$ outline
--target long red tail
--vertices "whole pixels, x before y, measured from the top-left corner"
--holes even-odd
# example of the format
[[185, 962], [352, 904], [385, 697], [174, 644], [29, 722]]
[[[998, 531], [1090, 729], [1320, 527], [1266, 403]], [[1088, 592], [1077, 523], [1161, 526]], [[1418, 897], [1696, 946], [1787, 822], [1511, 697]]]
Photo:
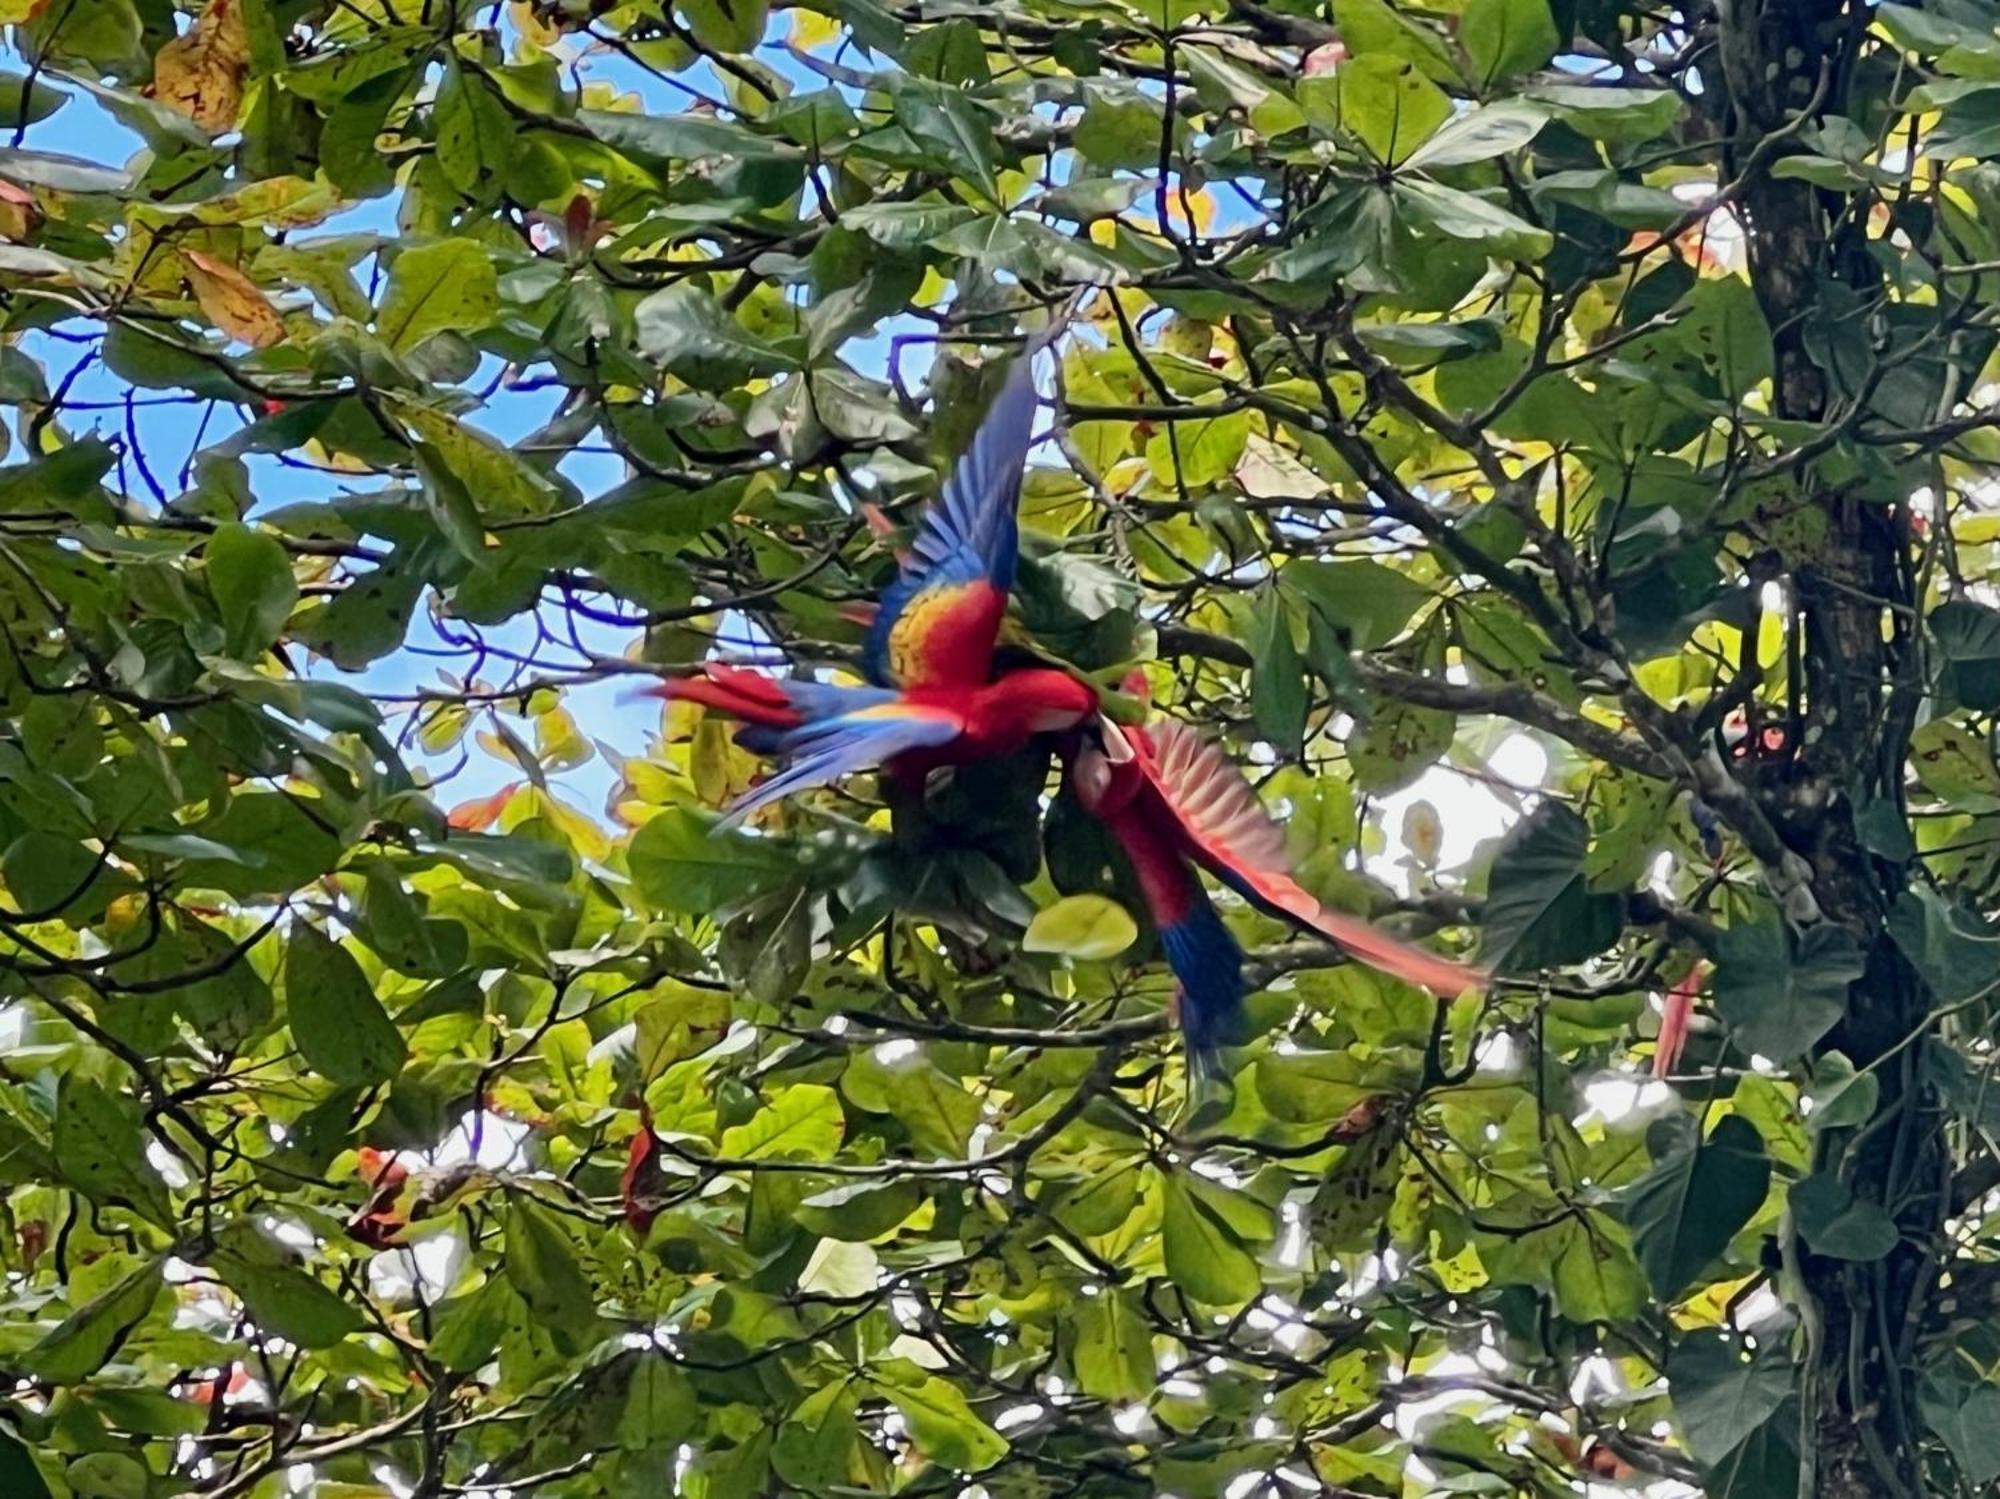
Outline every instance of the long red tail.
[[1489, 974], [1388, 936], [1363, 919], [1331, 911], [1313, 901], [1314, 914], [1300, 917], [1312, 928], [1371, 967], [1443, 997], [1454, 997], [1468, 989], [1485, 989]]
[[1669, 991], [1663, 1007], [1658, 1038], [1653, 1056], [1651, 1074], [1656, 1079], [1665, 1078], [1674, 1070], [1685, 1047], [1694, 1006], [1705, 975], [1705, 964], [1697, 961], [1678, 984]]
[[748, 723], [780, 729], [796, 728], [804, 719], [779, 686], [770, 679], [754, 672], [712, 663], [705, 667], [703, 675], [669, 679], [647, 690], [648, 694], [672, 700], [694, 701]]

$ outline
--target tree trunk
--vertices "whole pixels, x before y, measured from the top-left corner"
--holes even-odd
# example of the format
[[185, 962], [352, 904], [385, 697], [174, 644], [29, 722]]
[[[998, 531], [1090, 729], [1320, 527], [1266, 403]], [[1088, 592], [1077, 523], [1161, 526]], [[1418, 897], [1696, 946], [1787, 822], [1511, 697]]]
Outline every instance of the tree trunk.
[[[1942, 1190], [1940, 1133], [1925, 1127], [1917, 1048], [1898, 1049], [1926, 1014], [1926, 995], [1884, 928], [1901, 883], [1900, 872], [1859, 844], [1852, 817], [1867, 800], [1885, 798], [1900, 807], [1909, 718], [1896, 692], [1909, 642], [1889, 606], [1911, 603], [1906, 519], [1901, 512], [1821, 484], [1808, 464], [1795, 475], [1801, 499], [1825, 519], [1824, 536], [1784, 553], [1803, 670], [1788, 686], [1794, 701], [1789, 779], [1773, 790], [1775, 818], [1789, 843], [1809, 862], [1820, 917], [1849, 929], [1866, 953], [1866, 971], [1851, 988], [1846, 1018], [1820, 1044], [1864, 1069], [1885, 1059], [1876, 1125], [1860, 1133], [1847, 1169], [1857, 1195], [1882, 1204], [1897, 1219], [1903, 1238], [1887, 1260], [1869, 1266], [1812, 1256], [1799, 1246], [1799, 1290], [1808, 1300], [1808, 1405], [1802, 1425], [1801, 1495], [1853, 1499], [1919, 1492], [1912, 1345]], [[1767, 144], [1774, 132], [1796, 131], [1800, 112], [1838, 115], [1868, 13], [1844, 0], [1751, 0], [1720, 7], [1719, 26], [1732, 139], [1767, 143], [1729, 163], [1730, 173], [1748, 175], [1740, 200], [1753, 286], [1775, 336], [1775, 406], [1782, 417], [1815, 422], [1839, 416], [1837, 399], [1803, 335], [1826, 285], [1874, 274], [1866, 257], [1844, 255], [1838, 202], [1803, 181], [1773, 179], [1766, 169], [1788, 146]], [[1890, 1191], [1893, 1182], [1936, 1183], [1924, 1191]]]

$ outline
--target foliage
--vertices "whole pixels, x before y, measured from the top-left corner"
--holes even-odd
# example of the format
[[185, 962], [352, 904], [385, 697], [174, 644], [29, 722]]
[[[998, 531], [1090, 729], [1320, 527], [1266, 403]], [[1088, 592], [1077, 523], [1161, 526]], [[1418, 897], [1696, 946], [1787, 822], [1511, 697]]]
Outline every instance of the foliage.
[[[1994, 1476], [1992, 959], [2000, 692], [1990, 364], [2000, 285], [2000, 6], [1769, 0], [1654, 8], [1612, 0], [1015, 0], [981, 8], [745, 0], [0, 0], [13, 51], [0, 156], [0, 439], [0, 989], [3, 995], [0, 1491], [77, 1498], [830, 1493], [1572, 1493], [1581, 1477], [1683, 1480], [1722, 1496], [1970, 1492]], [[1019, 635], [1110, 684], [1142, 665], [1158, 710], [1202, 721], [1258, 770], [1316, 895], [1500, 965], [1493, 993], [1434, 1004], [1225, 902], [1261, 987], [1226, 1118], [1193, 1122], [1155, 947], [1098, 831], [1032, 759], [943, 777], [896, 828], [866, 779], [713, 838], [710, 816], [756, 774], [721, 724], [628, 694], [719, 649], [849, 671], [893, 544], [966, 439], [1018, 335], [1085, 287], [1029, 482]], [[1642, 1084], [1655, 995], [1708, 959], [1713, 1003], [1671, 1085]]]

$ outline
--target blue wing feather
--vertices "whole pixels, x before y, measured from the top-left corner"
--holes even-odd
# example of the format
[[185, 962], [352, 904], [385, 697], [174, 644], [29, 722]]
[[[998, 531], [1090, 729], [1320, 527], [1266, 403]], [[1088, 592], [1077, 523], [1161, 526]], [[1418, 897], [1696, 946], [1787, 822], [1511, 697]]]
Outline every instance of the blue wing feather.
[[864, 667], [871, 680], [884, 684], [896, 681], [890, 658], [893, 633], [911, 601], [933, 588], [950, 588], [983, 581], [1004, 593], [1012, 588], [1018, 557], [1018, 499], [1037, 406], [1030, 354], [1019, 357], [935, 505], [926, 513], [898, 579], [886, 590], [865, 644]]
[[1219, 1048], [1243, 1043], [1247, 1029], [1242, 950], [1203, 891], [1197, 890], [1194, 905], [1181, 920], [1160, 929], [1159, 936], [1166, 959], [1180, 986], [1179, 1021], [1192, 1067], [1205, 1081], [1220, 1076]]
[[770, 746], [791, 761], [782, 771], [746, 793], [729, 810], [719, 827], [731, 828], [762, 807], [795, 792], [826, 784], [848, 774], [874, 768], [908, 750], [946, 744], [959, 737], [963, 726], [952, 716], [941, 714], [876, 714], [866, 711], [817, 720], [786, 732]]

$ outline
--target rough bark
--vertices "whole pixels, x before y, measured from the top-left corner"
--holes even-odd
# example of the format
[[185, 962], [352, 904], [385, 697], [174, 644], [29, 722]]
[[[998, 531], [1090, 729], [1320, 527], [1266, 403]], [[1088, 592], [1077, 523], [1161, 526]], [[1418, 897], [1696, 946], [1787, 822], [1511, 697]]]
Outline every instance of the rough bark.
[[[1865, 973], [1851, 988], [1847, 1018], [1822, 1042], [1864, 1068], [1890, 1055], [1923, 1019], [1926, 998], [1885, 931], [1885, 917], [1898, 892], [1898, 874], [1859, 845], [1851, 817], [1863, 799], [1900, 796], [1908, 726], [1892, 705], [1905, 643], [1888, 607], [1908, 602], [1903, 516], [1818, 483], [1809, 466], [1796, 475], [1802, 496], [1826, 521], [1822, 539], [1785, 557], [1802, 645], [1790, 777], [1771, 792], [1786, 840], [1809, 862], [1820, 913], [1854, 933], [1867, 956]], [[1884, 1126], [1862, 1139], [1848, 1168], [1857, 1193], [1885, 1203], [1904, 1229], [1903, 1242], [1881, 1266], [1862, 1267], [1800, 1253], [1800, 1289], [1813, 1302], [1801, 1493], [1834, 1499], [1916, 1492], [1914, 1362], [1909, 1356], [1938, 1208], [1934, 1192], [1892, 1191], [1892, 1182], [1938, 1182], [1936, 1130], [1925, 1130], [1914, 1048], [1881, 1069]], [[1806, 347], [1805, 332], [1826, 283], [1854, 276], [1855, 259], [1843, 256], [1836, 204], [1805, 182], [1775, 179], [1752, 162], [1742, 201], [1752, 282], [1775, 336], [1775, 404], [1783, 417], [1809, 421], [1838, 419], [1839, 402]], [[1838, 113], [1867, 13], [1843, 0], [1753, 0], [1721, 6], [1718, 23], [1733, 139], [1756, 143], [1795, 126], [1800, 112]]]

